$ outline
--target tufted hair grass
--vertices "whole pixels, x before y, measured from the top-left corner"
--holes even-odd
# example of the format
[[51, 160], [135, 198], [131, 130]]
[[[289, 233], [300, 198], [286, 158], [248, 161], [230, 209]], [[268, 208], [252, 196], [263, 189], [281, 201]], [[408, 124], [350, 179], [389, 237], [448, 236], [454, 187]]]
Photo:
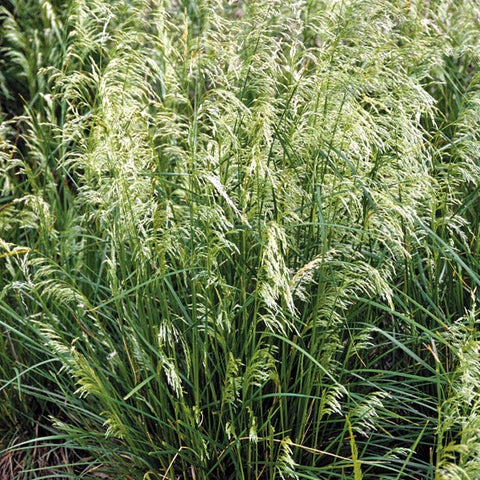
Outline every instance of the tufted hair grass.
[[10, 478], [215, 479], [475, 479], [479, 468], [477, 327], [479, 272], [479, 174], [478, 8], [473, 1], [320, 1], [112, 0], [8, 0], [0, 12], [3, 43], [0, 142], [0, 288], [0, 474]]

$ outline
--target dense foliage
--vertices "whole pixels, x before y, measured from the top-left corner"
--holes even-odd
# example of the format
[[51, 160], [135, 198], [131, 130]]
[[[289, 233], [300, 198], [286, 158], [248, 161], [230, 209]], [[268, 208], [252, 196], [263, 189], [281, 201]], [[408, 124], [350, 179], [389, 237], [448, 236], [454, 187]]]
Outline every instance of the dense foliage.
[[480, 8], [475, 0], [1, 0], [0, 18], [0, 479], [66, 478], [155, 480], [206, 479], [479, 479], [480, 473], [480, 343], [478, 332], [480, 269]]

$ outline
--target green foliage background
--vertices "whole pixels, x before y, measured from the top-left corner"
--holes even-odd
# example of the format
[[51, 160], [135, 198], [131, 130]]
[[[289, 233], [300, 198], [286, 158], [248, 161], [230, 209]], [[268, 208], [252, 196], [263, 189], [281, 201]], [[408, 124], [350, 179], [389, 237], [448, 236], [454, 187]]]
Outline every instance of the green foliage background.
[[0, 4], [0, 447], [0, 478], [225, 479], [477, 479], [480, 474], [478, 287], [480, 283], [480, 172], [479, 7], [474, 0], [297, 0], [218, 1], [214, 0], [3, 0]]

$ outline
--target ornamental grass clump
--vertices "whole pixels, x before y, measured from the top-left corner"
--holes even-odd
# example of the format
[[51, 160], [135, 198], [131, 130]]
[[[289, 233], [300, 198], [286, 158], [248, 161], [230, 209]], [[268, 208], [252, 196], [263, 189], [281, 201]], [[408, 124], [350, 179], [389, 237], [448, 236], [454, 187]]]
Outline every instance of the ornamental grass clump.
[[2, 398], [0, 473], [15, 478], [234, 479], [328, 478], [437, 479], [474, 478], [478, 468], [477, 400], [471, 395], [479, 372], [475, 339], [479, 277], [478, 51], [476, 2], [254, 0], [249, 2], [194, 1], [10, 0], [1, 12], [4, 89], [0, 89], [1, 111], [0, 296], [0, 394]]

